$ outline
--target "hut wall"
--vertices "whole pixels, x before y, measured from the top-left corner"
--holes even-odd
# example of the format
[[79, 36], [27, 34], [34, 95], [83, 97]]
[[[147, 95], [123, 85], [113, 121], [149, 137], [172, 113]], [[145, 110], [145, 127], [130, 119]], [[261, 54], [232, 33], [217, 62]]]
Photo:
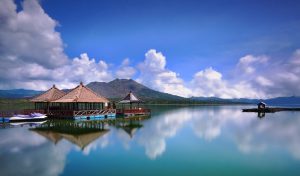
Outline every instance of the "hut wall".
[[35, 108], [36, 110], [40, 110], [41, 109], [46, 110], [48, 106], [47, 107], [47, 102], [35, 102]]
[[85, 103], [79, 102], [81, 103], [59, 103], [59, 109], [64, 110], [99, 110], [103, 109], [103, 103]]

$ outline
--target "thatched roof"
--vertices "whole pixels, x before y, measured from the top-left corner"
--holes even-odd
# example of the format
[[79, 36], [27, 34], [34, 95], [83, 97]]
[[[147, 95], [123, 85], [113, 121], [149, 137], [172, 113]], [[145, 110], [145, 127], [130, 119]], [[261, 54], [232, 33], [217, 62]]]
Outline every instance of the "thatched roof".
[[49, 140], [56, 144], [63, 138], [60, 134], [49, 130], [49, 131], [36, 130], [32, 130], [34, 131], [40, 135], [43, 136]]
[[97, 139], [101, 137], [107, 133], [109, 131], [107, 130], [103, 130], [105, 131], [101, 131], [85, 134], [76, 135], [68, 134], [60, 134], [63, 138], [74, 144], [78, 146], [82, 149], [83, 149], [91, 143]]
[[69, 102], [78, 102], [95, 103], [105, 103], [110, 101], [106, 99], [106, 98], [99, 95], [90, 89], [85, 86], [81, 83], [80, 84], [68, 93], [62, 97], [52, 102], [68, 103]]
[[54, 84], [52, 88], [51, 88], [47, 91], [37, 96], [30, 100], [32, 102], [48, 102], [56, 100], [60, 98], [66, 94], [66, 93], [61, 90], [59, 90]]
[[118, 103], [135, 103], [144, 102], [139, 99], [130, 91], [126, 96], [127, 97], [125, 97]]
[[109, 131], [107, 130], [105, 130], [93, 132], [82, 134], [72, 134], [56, 132], [51, 130], [42, 130], [34, 129], [32, 130], [43, 136], [51, 141], [56, 144], [62, 139], [65, 139], [70, 142], [78, 146], [82, 149], [83, 149], [91, 143], [104, 135]]

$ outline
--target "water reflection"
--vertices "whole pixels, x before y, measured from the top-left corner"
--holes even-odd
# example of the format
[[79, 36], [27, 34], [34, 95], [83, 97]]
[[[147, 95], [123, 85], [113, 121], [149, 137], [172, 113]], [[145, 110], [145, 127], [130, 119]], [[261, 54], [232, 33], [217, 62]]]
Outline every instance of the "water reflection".
[[130, 138], [134, 138], [133, 137], [138, 129], [142, 128], [144, 126], [141, 123], [141, 121], [126, 121], [128, 122], [118, 124], [116, 127], [122, 129], [128, 134]]
[[261, 152], [265, 151], [268, 149], [277, 148], [283, 151], [288, 151], [295, 159], [300, 159], [300, 127], [299, 129], [300, 121], [300, 114], [291, 112], [285, 112], [283, 113], [278, 113], [270, 115], [270, 117], [266, 117], [262, 120], [252, 120], [246, 124], [246, 128], [242, 129], [238, 127], [235, 128], [236, 140], [238, 147], [241, 151], [246, 153]]
[[[203, 143], [202, 147], [209, 146], [212, 142], [221, 147], [219, 150], [223, 150], [227, 145], [233, 145], [235, 149], [236, 155], [243, 155], [250, 157], [264, 153], [286, 153], [296, 159], [300, 159], [300, 113], [294, 112], [283, 112], [272, 114], [268, 114], [263, 118], [258, 118], [256, 113], [241, 113], [241, 107], [235, 106], [203, 106], [199, 107], [165, 107], [154, 109], [151, 119], [139, 121], [134, 120], [111, 124], [105, 124], [93, 122], [67, 123], [61, 121], [57, 122], [48, 122], [36, 127], [4, 129], [0, 130], [0, 156], [2, 164], [1, 168], [3, 175], [58, 175], [63, 172], [67, 156], [71, 152], [76, 152], [81, 153], [86, 157], [92, 157], [103, 150], [118, 152], [118, 154], [131, 153], [139, 154], [138, 153], [140, 147], [143, 153], [143, 157], [155, 160], [158, 158], [163, 158], [166, 151], [172, 148], [184, 152], [184, 145]], [[174, 146], [170, 144], [169, 139], [187, 142], [181, 146]], [[15, 164], [21, 166], [22, 172], [14, 169]], [[199, 153], [192, 153], [192, 155], [202, 155]], [[46, 162], [43, 158], [47, 158]]]
[[166, 149], [166, 139], [169, 138], [174, 137], [179, 129], [183, 127], [184, 124], [190, 120], [191, 120], [192, 116], [190, 116], [188, 108], [182, 108], [178, 109], [175, 109], [164, 112], [150, 119], [146, 122], [144, 124], [144, 128], [141, 129], [136, 135], [136, 139], [137, 143], [144, 147], [145, 149], [146, 154], [149, 158], [154, 159], [159, 156], [163, 154]]
[[65, 139], [81, 148], [82, 150], [91, 143], [102, 136], [104, 136], [108, 131], [108, 130], [104, 128], [104, 123], [98, 121], [98, 123], [90, 121], [82, 122], [78, 123], [73, 121], [61, 121], [53, 120], [42, 124], [39, 126], [34, 128], [30, 128], [30, 131], [31, 130], [53, 142], [55, 144], [57, 144], [60, 140]]
[[1, 175], [11, 176], [9, 175], [22, 175], [26, 176], [33, 175], [59, 175], [63, 170], [65, 165], [66, 157], [65, 153], [69, 152], [70, 146], [68, 145], [63, 145], [59, 146], [59, 150], [54, 146], [49, 144], [47, 140], [39, 137], [39, 136], [21, 128], [16, 128], [14, 129], [0, 130], [0, 139], [1, 137], [0, 145], [1, 151], [0, 149], [1, 167], [0, 165]]

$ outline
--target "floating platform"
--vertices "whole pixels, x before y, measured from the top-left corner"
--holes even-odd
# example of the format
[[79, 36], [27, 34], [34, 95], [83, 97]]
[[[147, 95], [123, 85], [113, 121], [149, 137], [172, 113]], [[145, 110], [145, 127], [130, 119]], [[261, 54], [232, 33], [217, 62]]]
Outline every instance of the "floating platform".
[[119, 115], [126, 117], [141, 116], [149, 116], [151, 115], [151, 111], [150, 109], [138, 108], [136, 109], [117, 109], [116, 113]]
[[260, 108], [243, 109], [242, 108], [242, 112], [251, 112], [266, 113], [273, 113], [281, 111], [300, 111], [300, 108], [292, 108], [276, 107], [273, 108], [269, 107], [265, 107], [267, 108], [262, 108], [258, 109]]
[[116, 109], [105, 109], [101, 110], [81, 110], [77, 111], [73, 110], [53, 110], [49, 111], [47, 115], [49, 118], [60, 119], [72, 119], [76, 120], [81, 119], [98, 119], [115, 118], [116, 116]]

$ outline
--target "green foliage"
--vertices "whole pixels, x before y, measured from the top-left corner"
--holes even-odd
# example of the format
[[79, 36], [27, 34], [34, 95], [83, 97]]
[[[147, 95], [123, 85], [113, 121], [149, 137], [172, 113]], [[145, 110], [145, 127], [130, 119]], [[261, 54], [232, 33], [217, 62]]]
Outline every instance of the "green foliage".
[[15, 110], [28, 109], [32, 109], [34, 106], [34, 104], [27, 99], [8, 99], [0, 98], [0, 110]]

